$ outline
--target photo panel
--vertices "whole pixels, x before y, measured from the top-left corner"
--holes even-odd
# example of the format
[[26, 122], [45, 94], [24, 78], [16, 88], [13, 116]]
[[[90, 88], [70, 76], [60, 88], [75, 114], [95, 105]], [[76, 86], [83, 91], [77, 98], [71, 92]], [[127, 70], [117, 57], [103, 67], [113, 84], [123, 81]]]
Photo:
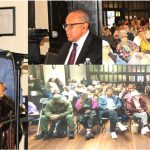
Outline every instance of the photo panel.
[[[135, 128], [134, 120], [137, 125], [137, 122], [131, 116], [133, 115], [126, 113], [128, 109], [126, 111], [126, 100], [133, 103], [133, 99], [138, 96], [141, 101], [142, 99], [147, 107], [146, 112], [150, 114], [150, 105], [149, 101], [150, 97], [150, 65], [29, 65], [29, 109], [28, 111], [30, 120], [29, 122], [28, 143], [29, 149], [70, 149], [71, 146], [74, 149], [83, 149], [91, 144], [87, 140], [92, 140], [92, 145], [95, 144], [95, 150], [100, 148], [105, 149], [106, 144], [108, 149], [113, 149], [120, 146], [120, 142], [118, 142], [114, 145], [111, 136], [109, 120], [107, 116], [101, 118], [99, 112], [101, 109], [100, 105], [103, 98], [108, 96], [111, 91], [114, 97], [121, 101], [120, 105], [122, 109], [121, 116], [117, 117], [128, 130], [123, 133], [120, 127], [116, 127], [116, 133], [119, 139], [122, 139], [122, 143], [126, 145], [130, 149], [134, 148], [131, 146], [137, 144], [139, 149], [143, 149], [142, 145], [139, 145], [139, 140], [136, 140], [138, 135], [143, 133], [142, 128]], [[97, 108], [93, 105], [92, 112], [93, 120], [92, 129], [93, 137], [87, 137], [86, 131], [86, 127], [83, 122], [80, 122], [80, 116], [81, 114], [79, 105], [81, 101], [84, 101], [82, 106], [85, 110], [89, 110], [91, 105], [92, 104], [97, 104]], [[49, 115], [55, 113], [56, 116], [66, 110], [62, 110], [64, 104], [71, 104], [72, 110], [70, 114], [71, 115], [75, 125], [74, 132], [74, 136], [70, 141], [70, 124], [66, 124], [66, 119], [62, 124], [62, 116], [56, 119], [49, 117], [45, 120], [44, 118]], [[41, 135], [44, 126], [48, 131], [45, 136]], [[60, 135], [58, 127], [60, 123], [64, 132]], [[144, 142], [148, 141], [148, 135], [141, 139]], [[100, 140], [103, 141], [105, 136], [105, 143], [101, 142], [96, 142]], [[87, 117], [90, 114], [84, 111], [84, 113]], [[129, 146], [129, 141], [133, 144]], [[148, 148], [147, 143], [144, 148]], [[67, 141], [67, 144], [61, 144]], [[46, 121], [46, 125], [42, 123]], [[56, 108], [56, 105], [60, 108]], [[89, 103], [89, 101], [93, 102]]]
[[101, 29], [102, 37], [103, 53], [102, 51], [103, 61], [103, 65], [107, 64], [126, 65], [134, 65], [138, 64], [145, 65], [149, 65], [150, 63], [150, 26], [149, 21], [150, 15], [149, 11], [150, 7], [150, 2], [148, 1], [102, 1], [102, 22], [103, 26]]

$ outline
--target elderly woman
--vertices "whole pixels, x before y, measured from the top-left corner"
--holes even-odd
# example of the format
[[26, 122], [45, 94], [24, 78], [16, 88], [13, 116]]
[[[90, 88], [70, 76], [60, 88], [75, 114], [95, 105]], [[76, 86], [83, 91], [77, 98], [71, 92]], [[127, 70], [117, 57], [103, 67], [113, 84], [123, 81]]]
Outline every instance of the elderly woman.
[[132, 41], [128, 40], [128, 36], [126, 31], [125, 30], [121, 30], [120, 29], [119, 34], [118, 36], [121, 41], [117, 46], [117, 52], [122, 59], [127, 62], [130, 60], [130, 57], [132, 53], [137, 52], [139, 51], [139, 47], [134, 43]]
[[94, 136], [92, 132], [92, 130], [95, 120], [96, 114], [96, 110], [95, 110], [97, 107], [97, 102], [96, 100], [92, 100], [89, 98], [88, 97], [89, 93], [88, 95], [88, 92], [85, 92], [81, 94], [80, 99], [76, 102], [75, 106], [78, 113], [78, 121], [83, 125], [86, 130], [86, 137], [85, 135], [86, 140], [88, 140], [92, 138], [94, 138]]
[[113, 52], [108, 42], [104, 40], [102, 41], [103, 45], [103, 65], [109, 64], [113, 64], [111, 65], [116, 64], [122, 64], [123, 65], [127, 63], [119, 57], [119, 55]]

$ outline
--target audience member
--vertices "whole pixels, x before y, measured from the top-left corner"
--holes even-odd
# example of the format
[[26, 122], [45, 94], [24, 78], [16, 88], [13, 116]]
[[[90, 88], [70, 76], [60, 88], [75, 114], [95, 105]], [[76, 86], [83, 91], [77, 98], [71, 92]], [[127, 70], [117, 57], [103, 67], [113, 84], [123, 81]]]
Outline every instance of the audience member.
[[116, 123], [122, 132], [123, 131], [127, 130], [126, 126], [125, 126], [119, 122], [118, 118], [119, 114], [118, 113], [120, 108], [121, 110], [122, 105], [121, 101], [119, 97], [115, 95], [113, 95], [113, 89], [112, 87], [108, 87], [106, 90], [106, 95], [100, 96], [98, 100], [98, 105], [100, 121], [102, 121], [102, 117], [104, 116], [109, 118], [110, 120], [110, 129], [111, 135], [113, 139], [117, 138], [117, 135], [115, 130], [116, 128]]
[[34, 138], [39, 139], [46, 137], [48, 132], [48, 124], [50, 121], [54, 121], [60, 119], [66, 119], [67, 123], [69, 127], [69, 135], [68, 135], [70, 139], [74, 138], [74, 134], [75, 126], [73, 119], [73, 109], [71, 103], [65, 99], [65, 98], [58, 94], [55, 94], [53, 97], [53, 99], [47, 103], [47, 104], [43, 111], [43, 115], [40, 118], [40, 125], [41, 133]]
[[141, 97], [139, 92], [135, 91], [130, 94], [126, 95], [124, 99], [125, 99], [126, 114], [128, 114], [129, 116], [129, 114], [139, 118], [141, 119], [142, 128], [141, 129], [141, 134], [145, 134], [149, 132], [150, 132], [149, 128], [148, 127], [148, 118], [147, 111], [146, 113], [147, 107], [145, 101], [143, 98], [144, 97]]
[[94, 99], [92, 103], [92, 100], [88, 98], [88, 92], [85, 92], [81, 94], [80, 99], [76, 102], [75, 106], [77, 110], [78, 114], [78, 118], [76, 119], [78, 119], [81, 124], [82, 122], [82, 124], [86, 130], [86, 137], [85, 135], [86, 140], [89, 140], [90, 138], [94, 138], [94, 136], [92, 132], [92, 129], [94, 125], [95, 118], [97, 114], [95, 110], [93, 110], [97, 108], [97, 104], [95, 100]]

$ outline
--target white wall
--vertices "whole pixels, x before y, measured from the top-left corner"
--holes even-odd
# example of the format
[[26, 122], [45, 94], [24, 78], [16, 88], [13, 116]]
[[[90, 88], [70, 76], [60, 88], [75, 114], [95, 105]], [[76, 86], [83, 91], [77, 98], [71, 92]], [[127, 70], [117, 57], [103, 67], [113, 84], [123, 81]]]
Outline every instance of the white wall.
[[83, 79], [84, 76], [86, 79], [86, 66], [84, 65], [75, 65], [71, 66], [70, 64], [69, 68], [70, 66], [70, 75], [71, 79], [75, 79], [78, 83], [79, 82]]
[[[56, 69], [55, 67], [55, 70], [52, 69], [52, 65], [45, 65], [43, 66], [45, 83], [50, 79], [48, 78], [58, 78], [56, 77], [60, 78], [60, 79], [65, 85], [65, 74], [64, 65], [55, 65]], [[84, 65], [79, 65], [81, 66], [75, 65], [71, 66], [69, 66], [70, 68], [70, 73], [71, 79], [74, 79], [78, 81], [76, 82], [80, 82], [83, 78], [84, 77], [86, 77], [86, 66]]]
[[0, 37], [0, 48], [5, 50], [9, 50], [13, 52], [22, 53], [28, 53], [28, 1], [20, 1], [6, 0], [0, 0], [0, 7], [9, 7], [14, 6], [16, 9], [16, 35], [14, 36], [6, 36]]
[[48, 82], [49, 78], [55, 78], [53, 79], [58, 78], [63, 82], [64, 85], [65, 83], [65, 74], [64, 65], [54, 65], [55, 67], [55, 69], [52, 68], [52, 65], [43, 65], [44, 75], [45, 83]]
[[[36, 28], [47, 29], [48, 29], [48, 13], [47, 0], [42, 0], [44, 1], [35, 1], [35, 24]], [[41, 54], [45, 55], [46, 53], [47, 51], [48, 53], [49, 43], [49, 37], [46, 37], [41, 41], [40, 46], [40, 50]]]

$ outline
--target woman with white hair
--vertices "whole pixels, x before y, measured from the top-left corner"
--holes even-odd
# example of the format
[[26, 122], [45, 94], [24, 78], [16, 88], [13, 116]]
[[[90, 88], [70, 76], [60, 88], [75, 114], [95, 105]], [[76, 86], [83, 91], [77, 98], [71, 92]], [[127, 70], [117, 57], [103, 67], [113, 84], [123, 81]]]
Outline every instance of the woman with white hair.
[[118, 36], [121, 41], [117, 46], [117, 50], [116, 48], [118, 55], [119, 53], [120, 58], [121, 58], [126, 62], [128, 62], [130, 59], [131, 54], [139, 51], [139, 47], [133, 42], [129, 40], [128, 41], [128, 36], [126, 31], [125, 30], [121, 30], [120, 29], [119, 34]]

